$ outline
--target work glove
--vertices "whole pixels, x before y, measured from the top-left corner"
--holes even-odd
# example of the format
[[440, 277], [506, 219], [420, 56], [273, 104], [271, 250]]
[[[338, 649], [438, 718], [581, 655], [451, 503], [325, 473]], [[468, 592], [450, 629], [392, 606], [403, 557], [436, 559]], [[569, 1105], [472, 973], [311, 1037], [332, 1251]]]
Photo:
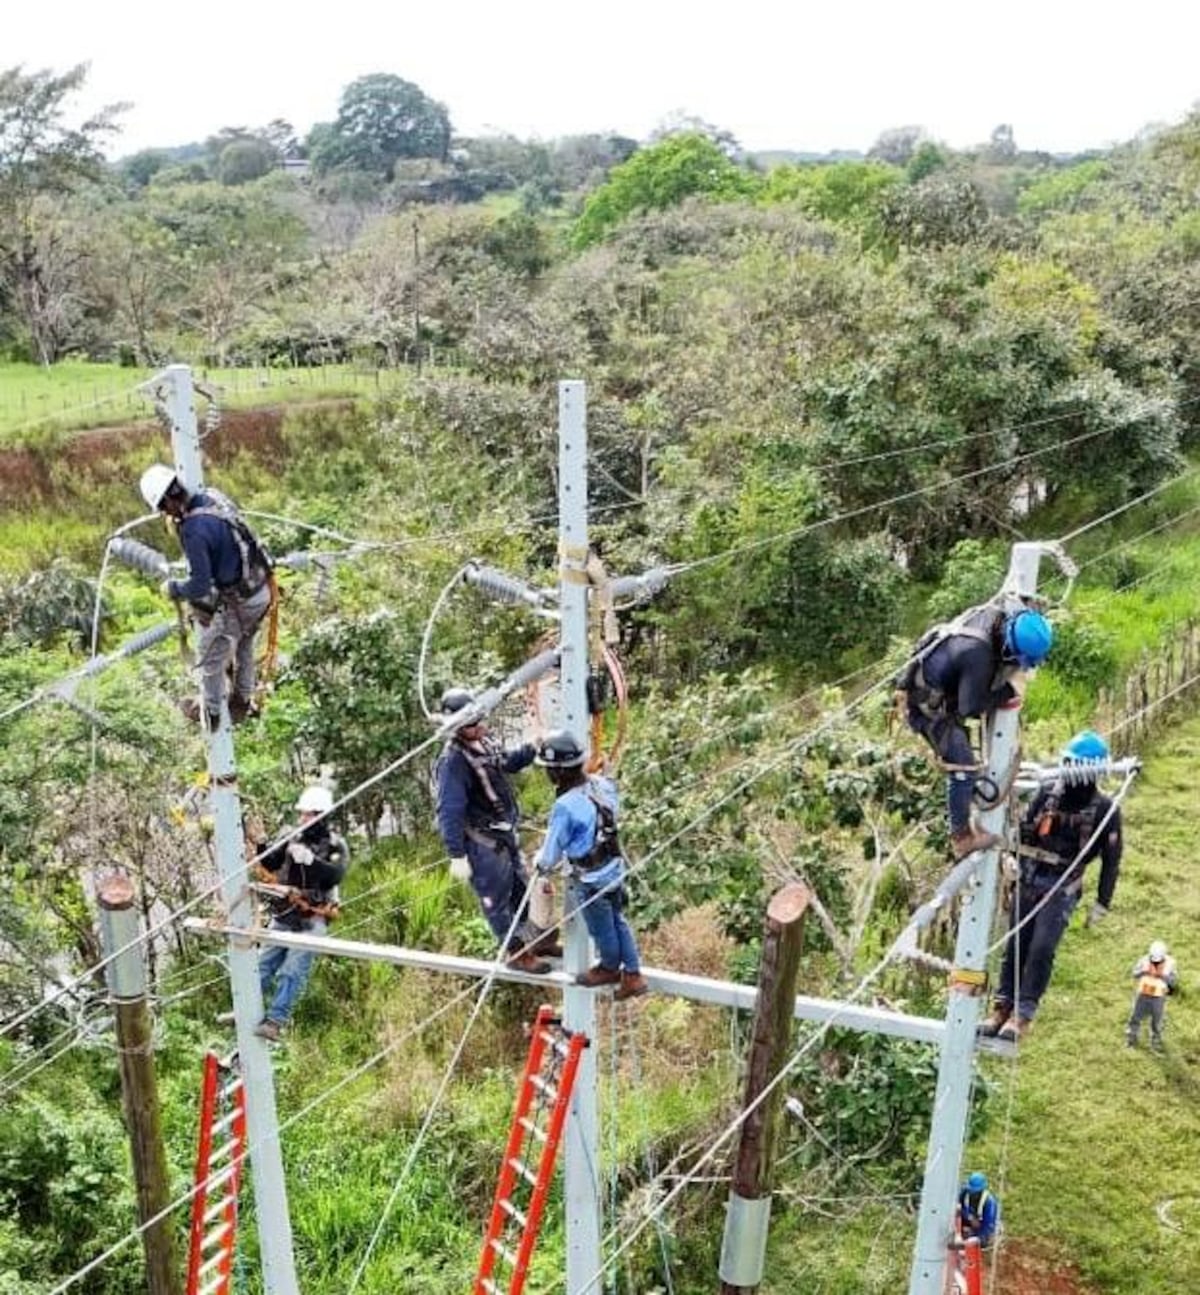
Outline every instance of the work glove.
[[1097, 924], [1105, 918], [1110, 910], [1098, 901], [1095, 901], [1091, 907], [1085, 920], [1085, 927], [1089, 928]]
[[293, 862], [300, 866], [309, 866], [313, 861], [315, 856], [311, 849], [299, 841], [292, 841], [287, 848], [287, 855]]
[[469, 859], [464, 855], [450, 858], [450, 875], [456, 880], [462, 882], [470, 882], [472, 875], [472, 869]]
[[1002, 705], [1002, 709], [1020, 709], [1030, 681], [1035, 671], [1029, 670], [1015, 669], [1009, 675], [1006, 681], [1014, 691], [1014, 696]]

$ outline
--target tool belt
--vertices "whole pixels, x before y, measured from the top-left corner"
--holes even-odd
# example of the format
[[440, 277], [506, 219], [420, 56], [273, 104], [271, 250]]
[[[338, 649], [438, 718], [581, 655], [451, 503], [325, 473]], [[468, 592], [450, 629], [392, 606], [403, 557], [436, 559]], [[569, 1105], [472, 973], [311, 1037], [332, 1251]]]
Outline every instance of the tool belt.
[[[1022, 844], [1018, 850], [1021, 866], [1021, 880], [1023, 885], [1032, 886], [1036, 885], [1039, 872], [1044, 876], [1048, 873], [1055, 875], [1049, 884], [1053, 884], [1073, 864], [1073, 860], [1065, 860], [1055, 853]], [[1083, 885], [1083, 869], [1081, 868], [1060, 889], [1062, 894], [1071, 895], [1080, 893]]]
[[264, 896], [273, 915], [282, 916], [288, 913], [294, 913], [304, 918], [319, 917], [327, 921], [334, 921], [340, 914], [340, 905], [333, 901], [314, 901], [307, 898], [303, 892], [294, 888], [270, 883], [252, 884], [251, 888]]
[[495, 852], [508, 851], [515, 858], [520, 858], [513, 825], [509, 823], [493, 823], [487, 825], [487, 829], [468, 825], [463, 829], [466, 838]]

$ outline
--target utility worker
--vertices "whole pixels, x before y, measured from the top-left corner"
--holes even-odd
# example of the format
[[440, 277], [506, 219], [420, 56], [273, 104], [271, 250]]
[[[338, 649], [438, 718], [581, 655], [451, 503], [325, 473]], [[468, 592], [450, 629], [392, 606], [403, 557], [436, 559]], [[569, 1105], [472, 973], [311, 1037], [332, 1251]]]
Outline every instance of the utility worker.
[[536, 860], [539, 873], [549, 873], [566, 860], [587, 930], [596, 946], [599, 962], [575, 978], [577, 983], [588, 988], [619, 985], [614, 997], [621, 1001], [648, 993], [649, 987], [640, 970], [640, 959], [635, 937], [623, 913], [627, 901], [624, 885], [626, 870], [617, 834], [618, 793], [612, 778], [588, 776], [584, 769], [585, 751], [570, 733], [559, 729], [546, 735], [539, 745], [536, 762], [544, 768], [556, 792], [545, 839]]
[[1049, 622], [1037, 611], [1025, 610], [1006, 614], [991, 606], [968, 613], [950, 626], [936, 627], [927, 633], [894, 683], [904, 700], [909, 728], [925, 737], [946, 773], [951, 846], [956, 861], [996, 845], [999, 839], [971, 822], [971, 805], [979, 766], [963, 721], [982, 716], [998, 708], [1019, 706], [1031, 673], [1047, 656], [1054, 636]]
[[[345, 875], [349, 857], [345, 840], [331, 829], [328, 817], [334, 803], [332, 792], [321, 784], [305, 787], [296, 804], [301, 831], [289, 840], [287, 834], [264, 852], [258, 866], [277, 883], [259, 887], [271, 916], [269, 929], [323, 935], [338, 911], [338, 888]], [[263, 1020], [254, 1032], [267, 1040], [278, 1040], [306, 986], [316, 953], [271, 945], [259, 954], [259, 973], [264, 1002], [271, 999]]]
[[[437, 825], [450, 860], [451, 876], [471, 884], [489, 927], [502, 947], [509, 940], [509, 964], [532, 974], [545, 974], [552, 969], [538, 954], [561, 955], [561, 948], [526, 917], [528, 878], [518, 843], [519, 806], [509, 776], [531, 765], [537, 752], [529, 742], [507, 751], [490, 734], [482, 719], [461, 725], [447, 741], [435, 766]], [[474, 695], [465, 688], [450, 688], [442, 695], [439, 718], [441, 722], [474, 704]], [[522, 915], [514, 930], [514, 917]]]
[[[188, 566], [187, 581], [165, 580], [162, 591], [171, 599], [188, 603], [201, 628], [196, 659], [201, 674], [203, 706], [210, 729], [218, 726], [227, 670], [232, 669], [232, 689], [228, 702], [232, 721], [238, 724], [253, 713], [256, 682], [255, 635], [271, 604], [271, 558], [229, 499], [212, 488], [190, 496], [172, 468], [155, 463], [142, 474], [139, 488], [148, 506], [165, 514], [176, 527]], [[193, 698], [180, 703], [186, 717], [198, 723], [202, 708]]]
[[997, 1199], [990, 1193], [986, 1176], [979, 1172], [972, 1172], [959, 1194], [956, 1216], [956, 1240], [963, 1242], [975, 1239], [985, 1248], [993, 1243], [998, 1222], [999, 1208]]
[[1119, 808], [1098, 789], [1097, 780], [1110, 756], [1107, 742], [1098, 734], [1087, 729], [1073, 737], [1060, 756], [1066, 774], [1039, 789], [1020, 823], [1019, 878], [1014, 895], [1004, 959], [992, 1016], [978, 1027], [980, 1035], [1018, 1041], [1027, 1035], [1050, 979], [1056, 951], [1081, 896], [1085, 869], [1097, 856], [1101, 861], [1097, 900], [1088, 915], [1088, 926], [1100, 921], [1109, 911], [1118, 878], [1122, 853], [1122, 828]]
[[1177, 973], [1174, 958], [1170, 956], [1163, 941], [1154, 941], [1150, 946], [1147, 954], [1135, 964], [1132, 974], [1136, 982], [1132, 1011], [1127, 1026], [1127, 1044], [1131, 1049], [1138, 1046], [1142, 1020], [1150, 1019], [1151, 1046], [1156, 1051], [1162, 1051], [1163, 1043], [1162, 1036], [1166, 999], [1176, 989]]

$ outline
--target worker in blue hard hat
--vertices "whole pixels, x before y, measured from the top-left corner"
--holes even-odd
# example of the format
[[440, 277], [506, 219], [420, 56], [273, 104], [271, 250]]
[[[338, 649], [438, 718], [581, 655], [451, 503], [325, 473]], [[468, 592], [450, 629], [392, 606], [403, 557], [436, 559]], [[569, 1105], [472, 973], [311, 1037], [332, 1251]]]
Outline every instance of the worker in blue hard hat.
[[1109, 746], [1099, 734], [1087, 729], [1073, 737], [1060, 754], [1061, 775], [1040, 788], [1026, 810], [1020, 825], [1019, 880], [1014, 892], [1005, 954], [992, 1016], [979, 1027], [981, 1035], [1017, 1041], [1027, 1035], [1049, 982], [1057, 949], [1081, 897], [1086, 866], [1097, 857], [1101, 862], [1097, 898], [1088, 915], [1087, 926], [1098, 922], [1108, 913], [1118, 879], [1122, 852], [1122, 826], [1119, 808], [1098, 789], [1098, 780], [1108, 770]]
[[984, 1247], [990, 1246], [995, 1237], [999, 1215], [999, 1204], [996, 1198], [989, 1190], [987, 1177], [979, 1172], [972, 1172], [959, 1193], [956, 1217], [956, 1239], [963, 1242], [975, 1239]]
[[951, 846], [958, 861], [977, 851], [994, 847], [999, 838], [971, 823], [971, 808], [975, 783], [981, 767], [963, 722], [1001, 708], [1019, 706], [1032, 671], [1046, 659], [1053, 641], [1053, 628], [1042, 614], [1029, 608], [1007, 613], [989, 606], [970, 611], [950, 625], [936, 626], [925, 635], [895, 681], [911, 729], [926, 738], [946, 775]]

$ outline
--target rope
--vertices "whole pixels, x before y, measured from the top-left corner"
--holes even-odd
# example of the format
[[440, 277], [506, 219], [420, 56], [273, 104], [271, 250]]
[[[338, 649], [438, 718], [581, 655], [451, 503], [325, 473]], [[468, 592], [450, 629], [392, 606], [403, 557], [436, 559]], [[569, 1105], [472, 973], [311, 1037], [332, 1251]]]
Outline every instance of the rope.
[[417, 681], [418, 699], [423, 713], [427, 719], [433, 720], [435, 716], [428, 706], [426, 698], [426, 665], [434, 626], [444, 604], [455, 587], [462, 581], [467, 568], [467, 563], [458, 568], [443, 588], [436, 599], [423, 631], [417, 669]]
[[479, 988], [476, 1000], [458, 1043], [426, 1113], [415, 1140], [388, 1197], [366, 1249], [345, 1295], [353, 1295], [357, 1289], [398, 1197], [412, 1170], [463, 1053], [472, 1029], [489, 995], [498, 973], [510, 956], [508, 952], [509, 943], [520, 925], [532, 891], [527, 887], [485, 980]]

